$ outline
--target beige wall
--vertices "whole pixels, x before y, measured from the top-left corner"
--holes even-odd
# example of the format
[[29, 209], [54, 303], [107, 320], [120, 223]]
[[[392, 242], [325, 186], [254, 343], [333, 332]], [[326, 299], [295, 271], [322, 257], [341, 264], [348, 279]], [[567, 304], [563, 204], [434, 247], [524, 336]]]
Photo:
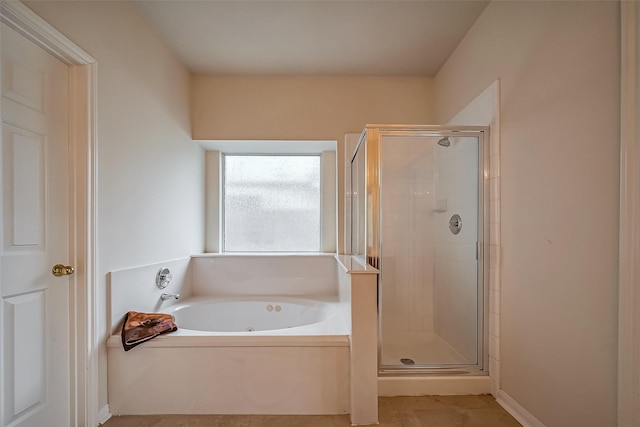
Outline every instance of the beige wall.
[[99, 361], [99, 407], [107, 404], [105, 341], [107, 337], [106, 314], [107, 289], [106, 275], [109, 271], [179, 258], [202, 251], [204, 247], [204, 152], [190, 139], [189, 98], [189, 73], [172, 55], [142, 18], [133, 4], [128, 2], [26, 2], [34, 11], [98, 60], [98, 151], [98, 263], [100, 312], [98, 318], [101, 331]]
[[547, 427], [616, 425], [617, 251], [619, 155], [619, 4], [610, 2], [491, 2], [435, 78], [438, 122], [445, 123], [496, 79], [500, 79], [501, 143], [502, 304], [501, 309], [501, 388]]
[[424, 77], [357, 77], [289, 76], [277, 77], [195, 76], [192, 80], [192, 126], [194, 139], [271, 139], [300, 140], [309, 139], [342, 140], [346, 132], [360, 132], [366, 123], [401, 123], [422, 124], [433, 119], [432, 100], [432, 79]]
[[[433, 109], [433, 79], [426, 77], [362, 77], [296, 76], [262, 77], [222, 76], [193, 76], [191, 89], [192, 98], [191, 102], [193, 139], [263, 140], [281, 139], [288, 140], [338, 140], [337, 160], [338, 168], [338, 212], [343, 212], [344, 152], [342, 147], [344, 135], [349, 132], [360, 132], [367, 123], [429, 124], [435, 120]], [[343, 214], [338, 214], [338, 251], [342, 253], [343, 233]]]

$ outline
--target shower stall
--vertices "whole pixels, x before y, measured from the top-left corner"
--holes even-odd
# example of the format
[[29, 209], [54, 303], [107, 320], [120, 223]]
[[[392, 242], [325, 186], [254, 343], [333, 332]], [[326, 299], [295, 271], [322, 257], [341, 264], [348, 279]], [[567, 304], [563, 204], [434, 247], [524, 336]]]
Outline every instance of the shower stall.
[[488, 162], [488, 154], [484, 144], [488, 142], [488, 127], [470, 127], [367, 125], [351, 158], [349, 222], [350, 252], [362, 261], [380, 270], [378, 286], [379, 340], [379, 369], [382, 374], [432, 372], [486, 374], [486, 296], [488, 245], [487, 185], [485, 179]]

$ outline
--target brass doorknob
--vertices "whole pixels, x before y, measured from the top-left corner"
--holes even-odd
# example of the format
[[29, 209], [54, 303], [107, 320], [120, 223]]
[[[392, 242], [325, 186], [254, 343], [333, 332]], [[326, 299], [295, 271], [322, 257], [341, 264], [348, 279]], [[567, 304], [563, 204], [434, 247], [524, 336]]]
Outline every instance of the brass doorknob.
[[73, 274], [75, 270], [74, 267], [70, 266], [66, 266], [62, 264], [57, 264], [52, 267], [52, 274], [57, 277]]

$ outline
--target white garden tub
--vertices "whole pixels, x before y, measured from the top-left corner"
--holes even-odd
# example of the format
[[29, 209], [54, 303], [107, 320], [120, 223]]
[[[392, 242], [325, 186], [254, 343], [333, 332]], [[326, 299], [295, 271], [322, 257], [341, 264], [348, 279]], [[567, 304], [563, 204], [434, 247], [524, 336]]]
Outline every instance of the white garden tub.
[[[345, 414], [349, 412], [350, 361], [349, 356], [349, 331], [335, 300], [315, 300], [286, 297], [239, 297], [218, 298], [207, 297], [189, 298], [165, 308], [161, 312], [174, 315], [178, 330], [155, 338], [124, 353], [118, 334], [110, 337], [108, 362], [110, 407], [113, 415], [162, 414]], [[141, 385], [147, 394], [153, 389], [153, 399], [139, 399], [136, 384]]]
[[347, 332], [341, 325], [338, 311], [334, 305], [327, 302], [296, 298], [284, 297], [251, 297], [213, 298], [209, 297], [191, 300], [173, 305], [164, 311], [175, 316], [175, 321], [179, 328], [183, 330], [209, 332], [216, 334], [233, 335], [254, 335], [264, 333], [277, 335], [281, 334], [292, 335], [322, 334], [333, 335], [347, 334]]
[[[163, 414], [350, 414], [353, 424], [375, 424], [377, 420], [376, 272], [346, 268], [343, 262], [329, 255], [280, 255], [276, 256], [207, 254], [192, 257], [187, 266], [184, 261], [143, 266], [110, 273], [112, 335], [108, 340], [107, 374], [109, 409], [112, 415]], [[122, 347], [119, 322], [128, 310], [169, 313], [175, 316], [179, 330], [155, 338], [125, 352]], [[179, 301], [160, 299], [161, 290], [148, 280], [163, 266], [179, 272], [166, 292], [184, 295]]]

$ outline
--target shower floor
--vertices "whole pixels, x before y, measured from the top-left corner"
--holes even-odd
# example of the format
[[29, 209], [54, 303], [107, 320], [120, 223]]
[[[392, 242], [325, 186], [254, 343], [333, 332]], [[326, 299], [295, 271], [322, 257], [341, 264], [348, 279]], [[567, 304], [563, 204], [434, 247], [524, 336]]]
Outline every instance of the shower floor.
[[383, 334], [382, 347], [382, 357], [381, 364], [387, 366], [400, 366], [405, 364], [401, 362], [401, 359], [411, 359], [417, 365], [431, 365], [470, 364], [475, 363], [468, 360], [460, 354], [443, 339], [433, 332], [387, 332]]

